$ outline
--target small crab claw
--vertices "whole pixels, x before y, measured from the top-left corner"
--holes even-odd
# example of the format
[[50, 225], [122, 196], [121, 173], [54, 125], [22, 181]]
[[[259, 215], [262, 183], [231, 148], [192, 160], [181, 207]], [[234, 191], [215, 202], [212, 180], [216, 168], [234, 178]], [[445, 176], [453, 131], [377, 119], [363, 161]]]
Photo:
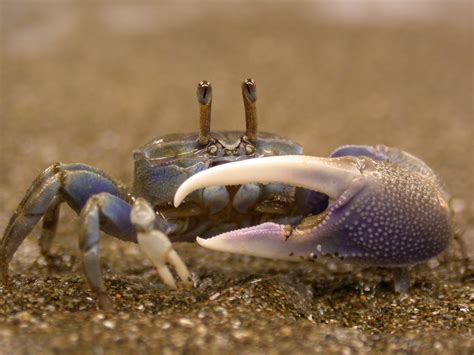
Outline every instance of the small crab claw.
[[131, 213], [131, 220], [137, 231], [137, 237], [139, 246], [141, 250], [155, 266], [163, 282], [171, 288], [176, 288], [176, 284], [172, 274], [166, 263], [171, 264], [175, 269], [178, 275], [187, 287], [192, 287], [191, 275], [185, 264], [173, 248], [169, 239], [164, 233], [154, 228], [156, 215], [154, 211], [148, 202], [142, 198], [138, 198], [134, 204]]
[[283, 183], [327, 194], [330, 200], [328, 208], [319, 215], [307, 216], [296, 226], [267, 223], [222, 234], [206, 240], [198, 238], [198, 242], [203, 246], [212, 249], [278, 259], [297, 260], [312, 258], [322, 255], [337, 255], [350, 261], [375, 266], [401, 267], [424, 261], [440, 253], [447, 245], [451, 232], [448, 206], [436, 183], [418, 173], [391, 163], [376, 161], [368, 157], [345, 156], [334, 158], [323, 158], [304, 156], [274, 156], [229, 163], [203, 171], [186, 180], [177, 190], [174, 201], [176, 207], [191, 192], [200, 188], [217, 185], [232, 185], [250, 183]]

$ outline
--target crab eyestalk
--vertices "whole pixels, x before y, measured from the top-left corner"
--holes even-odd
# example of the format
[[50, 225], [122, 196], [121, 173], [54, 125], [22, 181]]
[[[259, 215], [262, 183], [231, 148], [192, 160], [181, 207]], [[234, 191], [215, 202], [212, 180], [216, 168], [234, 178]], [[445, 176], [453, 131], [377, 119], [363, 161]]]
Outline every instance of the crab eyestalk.
[[211, 105], [212, 107], [212, 87], [209, 81], [202, 81], [198, 83], [197, 92], [197, 96], [198, 102], [200, 106], [200, 119], [199, 140], [199, 144], [203, 146], [208, 144], [210, 137]]
[[249, 78], [242, 82], [242, 94], [244, 103], [246, 122], [246, 135], [250, 141], [256, 141], [258, 136], [257, 115], [256, 104], [257, 96], [256, 89], [256, 85], [254, 80]]

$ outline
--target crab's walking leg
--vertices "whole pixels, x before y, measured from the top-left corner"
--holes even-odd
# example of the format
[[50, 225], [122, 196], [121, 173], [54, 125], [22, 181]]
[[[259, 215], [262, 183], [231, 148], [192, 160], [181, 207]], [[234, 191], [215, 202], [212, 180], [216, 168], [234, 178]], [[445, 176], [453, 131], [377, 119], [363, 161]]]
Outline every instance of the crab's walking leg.
[[50, 251], [52, 243], [56, 234], [57, 229], [57, 225], [59, 217], [60, 207], [61, 200], [59, 196], [55, 196], [51, 202], [46, 212], [43, 217], [42, 229], [39, 241], [40, 250], [42, 255], [46, 258], [50, 258]]
[[394, 291], [401, 294], [404, 294], [408, 292], [410, 285], [409, 271], [408, 267], [398, 267], [400, 268], [395, 268], [393, 269]]
[[[149, 210], [148, 217], [152, 224], [142, 227], [143, 219], [139, 218], [132, 223], [131, 217], [133, 197], [119, 184], [99, 170], [82, 164], [73, 164], [67, 165], [58, 163], [47, 168], [32, 184], [9, 222], [0, 245], [0, 280], [7, 281], [8, 265], [14, 254], [25, 238], [32, 230], [42, 217], [43, 219], [43, 228], [40, 240], [41, 253], [47, 257], [57, 226], [60, 206], [61, 202], [67, 202], [69, 206], [81, 215], [80, 249], [82, 254], [82, 261], [85, 277], [93, 292], [97, 294], [101, 307], [108, 311], [113, 306], [107, 296], [100, 268], [99, 253], [100, 231], [125, 241], [139, 243], [142, 249], [158, 268], [160, 275], [165, 283], [175, 287], [173, 277], [165, 265], [166, 261], [172, 264], [185, 283], [190, 285], [190, 275], [185, 265], [173, 249], [167, 236], [161, 232], [169, 230], [167, 222], [148, 205], [144, 200], [138, 199], [137, 207], [146, 205]], [[141, 241], [137, 240], [137, 230], [140, 231]]]
[[105, 192], [124, 198], [129, 198], [124, 188], [98, 169], [82, 164], [65, 164], [57, 163], [44, 170], [32, 184], [9, 221], [0, 245], [0, 280], [6, 283], [8, 265], [14, 254], [23, 241], [43, 216], [45, 217], [43, 223], [44, 231], [40, 241], [42, 252], [47, 253], [55, 231], [58, 217], [60, 202], [67, 202], [78, 214], [90, 197], [101, 192]]
[[101, 308], [105, 310], [111, 310], [113, 307], [107, 295], [101, 272], [99, 258], [99, 253], [100, 231], [103, 230], [107, 233], [117, 237], [123, 240], [136, 241], [136, 234], [135, 229], [130, 221], [131, 205], [120, 198], [109, 193], [100, 193], [91, 197], [82, 210], [80, 215], [81, 219], [80, 248], [82, 255], [82, 264], [85, 277], [93, 292], [97, 295]]
[[165, 228], [164, 221], [145, 200], [139, 198], [132, 206], [120, 198], [108, 193], [101, 193], [91, 197], [82, 210], [80, 215], [81, 219], [80, 249], [82, 254], [82, 263], [85, 277], [92, 290], [97, 296], [101, 308], [107, 311], [113, 309], [112, 304], [107, 294], [100, 267], [99, 256], [100, 230], [123, 240], [137, 242], [144, 253], [154, 264], [163, 282], [170, 287], [176, 288], [176, 283], [166, 263], [173, 265], [180, 277], [187, 286], [192, 286], [190, 274], [185, 264], [173, 249], [170, 241], [166, 235], [159, 230]]

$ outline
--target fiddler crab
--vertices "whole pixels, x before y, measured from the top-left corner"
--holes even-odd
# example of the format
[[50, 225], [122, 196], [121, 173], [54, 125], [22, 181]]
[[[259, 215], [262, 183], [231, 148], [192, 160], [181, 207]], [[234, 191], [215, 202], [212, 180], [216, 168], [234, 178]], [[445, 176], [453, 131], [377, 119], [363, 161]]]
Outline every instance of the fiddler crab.
[[210, 132], [212, 88], [208, 81], [198, 83], [197, 96], [200, 107], [200, 129], [198, 133], [168, 135], [154, 140], [134, 152], [134, 182], [131, 190], [98, 169], [84, 164], [53, 164], [41, 173], [31, 185], [7, 225], [0, 247], [0, 278], [6, 283], [9, 263], [22, 242], [42, 218], [42, 231], [39, 241], [41, 253], [47, 257], [57, 228], [60, 205], [65, 202], [80, 215], [80, 246], [82, 265], [87, 282], [104, 310], [113, 309], [100, 271], [99, 254], [100, 230], [123, 241], [135, 242], [154, 265], [164, 283], [172, 288], [176, 287], [175, 278], [166, 264], [171, 264], [184, 285], [193, 286], [191, 276], [185, 264], [173, 248], [171, 241], [188, 242], [196, 240], [201, 246], [215, 250], [292, 261], [308, 260], [328, 255], [336, 255], [348, 262], [394, 268], [395, 292], [406, 292], [409, 286], [408, 267], [434, 257], [446, 249], [452, 233], [448, 194], [433, 171], [421, 160], [403, 151], [382, 145], [372, 146], [348, 145], [338, 148], [327, 158], [302, 155], [303, 148], [291, 140], [257, 130], [256, 88], [254, 80], [247, 79], [242, 84], [246, 121], [246, 131]]

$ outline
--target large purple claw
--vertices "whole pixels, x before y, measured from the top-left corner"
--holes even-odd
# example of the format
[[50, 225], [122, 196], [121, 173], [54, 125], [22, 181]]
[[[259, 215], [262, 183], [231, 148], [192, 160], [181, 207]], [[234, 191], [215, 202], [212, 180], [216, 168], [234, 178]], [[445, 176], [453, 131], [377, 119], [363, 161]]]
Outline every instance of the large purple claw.
[[[225, 164], [196, 174], [182, 184], [175, 194], [175, 205], [179, 205], [186, 195], [197, 189], [209, 186], [254, 183], [283, 183], [324, 193], [330, 197], [329, 207], [322, 213], [314, 216], [306, 216], [299, 225], [295, 226], [266, 223], [252, 227], [233, 231], [206, 240], [198, 238], [198, 242], [207, 248], [271, 258], [298, 260], [325, 254], [336, 254], [350, 261], [375, 266], [403, 267], [427, 260], [437, 255], [446, 248], [451, 234], [450, 214], [445, 192], [431, 176], [420, 173], [418, 160], [416, 169], [407, 164], [394, 163], [387, 159], [380, 161], [364, 156], [345, 156], [334, 158], [320, 158], [305, 156], [275, 156]], [[414, 159], [408, 153], [405, 159]]]

